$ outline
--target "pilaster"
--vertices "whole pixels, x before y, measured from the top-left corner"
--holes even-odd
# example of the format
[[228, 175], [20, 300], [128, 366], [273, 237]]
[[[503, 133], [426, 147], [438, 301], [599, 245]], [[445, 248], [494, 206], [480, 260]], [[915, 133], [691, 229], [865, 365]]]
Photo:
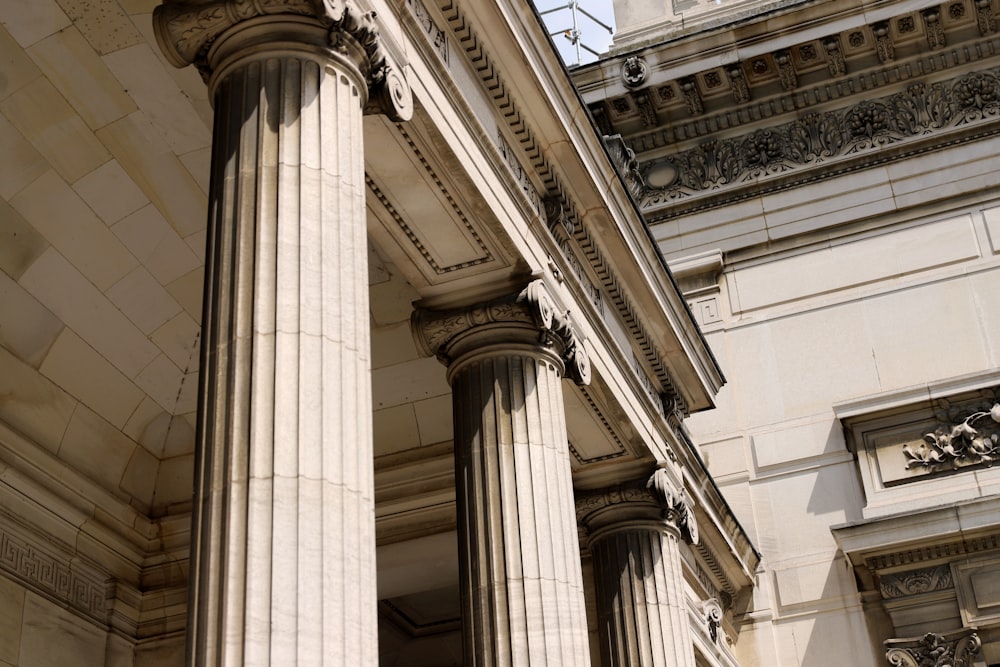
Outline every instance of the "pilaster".
[[167, 2], [153, 17], [161, 47], [176, 65], [196, 63], [207, 81], [215, 111], [206, 272], [188, 634], [188, 665], [377, 665], [377, 638], [370, 376], [362, 115], [366, 111], [387, 111], [400, 120], [409, 115], [409, 90], [385, 55], [373, 17], [350, 2], [207, 0]]
[[427, 350], [437, 353], [447, 364], [454, 399], [457, 503], [466, 665], [473, 666], [590, 665], [579, 549], [561, 382], [566, 369], [581, 384], [590, 376], [586, 355], [566, 316], [558, 312], [540, 280], [519, 293], [465, 310], [417, 313], [414, 319], [415, 333]]
[[695, 661], [686, 603], [680, 545], [680, 541], [697, 542], [697, 529], [690, 502], [674, 485], [665, 469], [658, 469], [648, 480], [628, 483], [581, 496], [576, 505], [577, 516], [588, 532], [588, 545], [593, 557], [601, 650], [605, 665], [612, 667], [694, 667]]

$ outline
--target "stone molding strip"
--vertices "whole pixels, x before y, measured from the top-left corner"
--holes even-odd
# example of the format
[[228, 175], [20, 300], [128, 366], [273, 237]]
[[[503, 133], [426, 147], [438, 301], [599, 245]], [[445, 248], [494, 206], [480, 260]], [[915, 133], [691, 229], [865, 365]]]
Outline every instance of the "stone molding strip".
[[101, 626], [106, 626], [109, 621], [109, 598], [114, 587], [111, 576], [87, 565], [64, 550], [28, 536], [26, 531], [18, 530], [6, 516], [0, 514], [0, 570], [8, 576], [48, 598], [75, 610]]
[[[638, 347], [661, 383], [666, 403], [676, 407], [679, 414], [685, 417], [688, 412], [686, 404], [661, 361], [661, 353], [646, 333], [644, 325], [639, 321], [627, 295], [622, 289], [615, 273], [604, 259], [593, 237], [583, 224], [552, 166], [545, 157], [538, 143], [492, 61], [472, 27], [462, 14], [455, 0], [438, 0], [439, 9], [456, 37], [465, 50], [470, 62], [481, 79], [485, 90], [492, 98], [497, 110], [519, 142], [519, 147], [546, 187], [546, 210], [551, 206], [550, 202], [557, 202], [565, 217], [572, 221], [573, 234], [580, 249], [612, 300], [622, 320], [637, 338]], [[549, 219], [547, 225], [550, 231], [557, 222]], [[656, 406], [659, 411], [664, 406]]]

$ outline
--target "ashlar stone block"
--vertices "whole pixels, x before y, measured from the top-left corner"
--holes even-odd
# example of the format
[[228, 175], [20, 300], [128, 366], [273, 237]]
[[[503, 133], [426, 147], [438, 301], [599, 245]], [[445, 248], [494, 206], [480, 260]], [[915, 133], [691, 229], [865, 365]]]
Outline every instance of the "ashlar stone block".
[[108, 152], [94, 136], [82, 119], [47, 78], [39, 77], [23, 87], [0, 103], [0, 109], [7, 118], [32, 144], [67, 182], [74, 182], [108, 160], [110, 156]]
[[28, 49], [28, 54], [91, 129], [97, 129], [134, 111], [136, 104], [94, 50], [76, 28], [72, 27], [54, 34], [40, 41]]

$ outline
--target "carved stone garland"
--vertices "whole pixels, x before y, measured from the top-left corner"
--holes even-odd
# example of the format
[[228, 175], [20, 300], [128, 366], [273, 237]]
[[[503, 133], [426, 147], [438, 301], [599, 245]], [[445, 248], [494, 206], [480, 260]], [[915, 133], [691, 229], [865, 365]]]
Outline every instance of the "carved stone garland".
[[643, 184], [639, 198], [643, 208], [682, 199], [704, 192], [714, 191], [845, 157], [858, 155], [949, 128], [1000, 117], [1000, 69], [970, 73], [948, 81], [931, 84], [915, 83], [896, 95], [864, 101], [848, 108], [822, 113], [809, 113], [795, 121], [722, 140], [706, 142], [692, 149], [640, 164], [642, 176], [668, 164], [676, 175], [671, 183], [657, 189]]
[[948, 426], [939, 426], [934, 432], [923, 434], [924, 442], [916, 446], [909, 444], [903, 446], [902, 451], [907, 460], [904, 468], [921, 467], [932, 473], [944, 465], [956, 468], [978, 464], [990, 466], [1000, 457], [1000, 403], [995, 403], [989, 411], [977, 411], [955, 424]]
[[973, 667], [976, 655], [980, 652], [981, 641], [974, 629], [964, 629], [943, 634], [928, 633], [919, 638], [897, 639], [886, 640], [885, 645], [887, 650], [886, 657], [888, 664], [897, 667]]

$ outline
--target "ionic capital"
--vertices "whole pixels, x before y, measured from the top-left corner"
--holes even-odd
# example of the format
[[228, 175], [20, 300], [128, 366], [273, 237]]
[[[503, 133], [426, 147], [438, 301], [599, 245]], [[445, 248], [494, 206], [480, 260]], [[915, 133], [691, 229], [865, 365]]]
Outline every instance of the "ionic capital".
[[659, 468], [646, 480], [636, 480], [581, 495], [576, 502], [577, 520], [590, 531], [592, 540], [604, 535], [643, 525], [670, 530], [692, 544], [698, 543], [698, 532], [692, 504], [686, 493], [676, 488], [670, 480], [666, 469]]
[[[211, 49], [225, 33], [244, 25], [259, 24], [264, 20], [296, 19], [303, 26], [302, 40], [312, 46], [320, 46], [352, 63], [368, 86], [368, 102], [365, 108], [366, 113], [384, 113], [395, 120], [408, 120], [412, 114], [411, 91], [400, 69], [387, 54], [375, 20], [375, 12], [362, 11], [354, 0], [165, 0], [154, 10], [153, 23], [158, 44], [168, 60], [178, 68], [194, 64], [207, 78], [219, 64], [210, 57]], [[278, 32], [265, 28], [257, 31], [255, 47], [269, 40], [273, 43], [297, 41], [286, 27]], [[315, 34], [322, 35], [321, 44], [317, 44]]]
[[588, 384], [590, 379], [589, 359], [582, 341], [578, 336], [567, 312], [558, 311], [542, 280], [535, 280], [519, 292], [466, 308], [442, 311], [418, 310], [414, 313], [411, 323], [415, 338], [426, 354], [435, 355], [449, 366], [458, 360], [485, 348], [518, 342], [536, 345], [551, 351], [565, 364], [566, 374], [582, 385]]

